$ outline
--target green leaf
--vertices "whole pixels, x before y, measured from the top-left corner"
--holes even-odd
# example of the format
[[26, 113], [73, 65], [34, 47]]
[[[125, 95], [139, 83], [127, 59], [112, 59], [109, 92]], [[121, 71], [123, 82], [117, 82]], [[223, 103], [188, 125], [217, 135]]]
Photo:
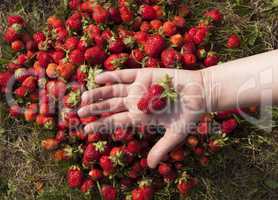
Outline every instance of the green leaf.
[[9, 63], [9, 60], [2, 58], [0, 58], [0, 65], [1, 65]]
[[252, 32], [249, 33], [247, 39], [248, 37], [248, 41], [247, 41], [250, 46], [253, 46], [257, 40], [260, 35], [260, 33], [258, 29], [258, 26], [256, 25], [252, 27], [250, 27], [250, 31]]

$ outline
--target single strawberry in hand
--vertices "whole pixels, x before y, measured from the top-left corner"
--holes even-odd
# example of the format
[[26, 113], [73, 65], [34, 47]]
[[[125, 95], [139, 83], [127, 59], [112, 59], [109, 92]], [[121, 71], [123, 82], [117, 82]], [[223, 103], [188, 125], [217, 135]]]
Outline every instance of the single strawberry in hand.
[[173, 102], [177, 98], [177, 94], [172, 85], [172, 79], [170, 76], [166, 75], [164, 79], [159, 82], [161, 83], [151, 85], [146, 94], [144, 94], [137, 104], [138, 109], [146, 113], [155, 113], [156, 111], [160, 111], [164, 109], [166, 109], [165, 108], [169, 102]]

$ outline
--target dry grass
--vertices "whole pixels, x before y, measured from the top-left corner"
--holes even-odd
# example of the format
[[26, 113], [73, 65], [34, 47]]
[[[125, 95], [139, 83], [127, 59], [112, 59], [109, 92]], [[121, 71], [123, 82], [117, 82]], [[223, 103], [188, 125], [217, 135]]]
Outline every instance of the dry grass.
[[[278, 109], [273, 109], [273, 131], [269, 133], [257, 129], [249, 124], [243, 122], [240, 130], [238, 130], [231, 144], [215, 157], [207, 168], [196, 171], [196, 175], [200, 177], [200, 187], [193, 191], [188, 199], [217, 200], [271, 200], [278, 199], [278, 135], [277, 131]], [[43, 200], [59, 200], [96, 199], [81, 194], [77, 191], [69, 190], [65, 184], [64, 179], [65, 167], [51, 161], [48, 156], [40, 147], [40, 140], [43, 135], [52, 133], [43, 133], [32, 125], [10, 119], [6, 113], [5, 104], [0, 103], [0, 200], [30, 200], [34, 199]], [[229, 0], [217, 1], [193, 0], [192, 4], [194, 14], [202, 14], [201, 10], [204, 8], [217, 6], [225, 13], [225, 26], [219, 29], [216, 35], [217, 41], [216, 45], [225, 60], [229, 60], [254, 54], [278, 48], [278, 0]], [[27, 0], [15, 1], [1, 0], [0, 5], [0, 23], [3, 27], [4, 17], [10, 13], [16, 13], [25, 17], [31, 23], [30, 28], [36, 30], [42, 27], [47, 16], [61, 9], [57, 9], [58, 0]], [[244, 42], [241, 50], [228, 50], [223, 47], [226, 36], [232, 32], [237, 32], [243, 38]], [[155, 199], [177, 199], [168, 191], [162, 191]]]

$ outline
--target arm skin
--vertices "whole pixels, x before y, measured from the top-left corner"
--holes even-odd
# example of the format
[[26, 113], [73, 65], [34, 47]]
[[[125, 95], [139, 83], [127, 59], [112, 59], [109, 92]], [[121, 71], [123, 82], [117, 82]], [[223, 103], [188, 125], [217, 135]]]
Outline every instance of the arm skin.
[[[271, 102], [278, 103], [278, 50], [273, 51], [233, 61], [205, 69], [196, 71], [192, 71], [173, 69], [129, 69], [103, 73], [96, 77], [96, 82], [101, 85], [109, 82], [114, 84], [108, 86], [104, 86], [84, 93], [82, 96], [82, 107], [77, 113], [82, 117], [88, 116], [107, 108], [112, 108], [117, 113], [104, 119], [101, 119], [86, 126], [84, 131], [88, 132], [97, 130], [101, 126], [113, 122], [118, 125], [134, 124], [140, 121], [144, 123], [152, 120], [156, 120], [166, 127], [166, 133], [154, 146], [150, 151], [148, 157], [148, 165], [153, 168], [174, 148], [184, 140], [188, 133], [186, 127], [197, 121], [202, 113], [207, 112], [215, 112], [240, 107], [244, 107], [256, 105], [263, 103], [262, 99]], [[152, 116], [140, 113], [135, 107], [138, 101], [145, 89], [165, 75], [165, 73], [173, 77], [173, 84], [179, 95], [179, 99], [176, 102], [178, 109], [166, 115]]]

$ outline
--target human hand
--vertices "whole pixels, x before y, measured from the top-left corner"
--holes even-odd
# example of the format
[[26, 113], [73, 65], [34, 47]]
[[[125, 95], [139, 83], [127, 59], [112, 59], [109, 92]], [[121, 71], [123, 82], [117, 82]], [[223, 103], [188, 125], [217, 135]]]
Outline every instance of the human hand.
[[[199, 116], [205, 111], [205, 103], [203, 89], [203, 84], [201, 72], [197, 71], [191, 71], [172, 69], [131, 69], [108, 72], [101, 74], [96, 77], [96, 83], [100, 85], [109, 84], [86, 92], [82, 95], [82, 107], [77, 113], [82, 117], [99, 114], [103, 112], [112, 112], [116, 114], [100, 119], [90, 124], [85, 127], [85, 132], [90, 132], [99, 130], [103, 126], [113, 123], [114, 126], [125, 126], [137, 124], [142, 124], [146, 125], [150, 124], [163, 125], [166, 130], [164, 135], [154, 146], [149, 153], [148, 158], [148, 163], [150, 167], [155, 167], [163, 157], [184, 140], [191, 125], [198, 120]], [[159, 114], [146, 114], [137, 109], [137, 103], [150, 86], [162, 79], [166, 75], [172, 77], [172, 84], [178, 95], [178, 96], [173, 106], [168, 105], [167, 112]]]

